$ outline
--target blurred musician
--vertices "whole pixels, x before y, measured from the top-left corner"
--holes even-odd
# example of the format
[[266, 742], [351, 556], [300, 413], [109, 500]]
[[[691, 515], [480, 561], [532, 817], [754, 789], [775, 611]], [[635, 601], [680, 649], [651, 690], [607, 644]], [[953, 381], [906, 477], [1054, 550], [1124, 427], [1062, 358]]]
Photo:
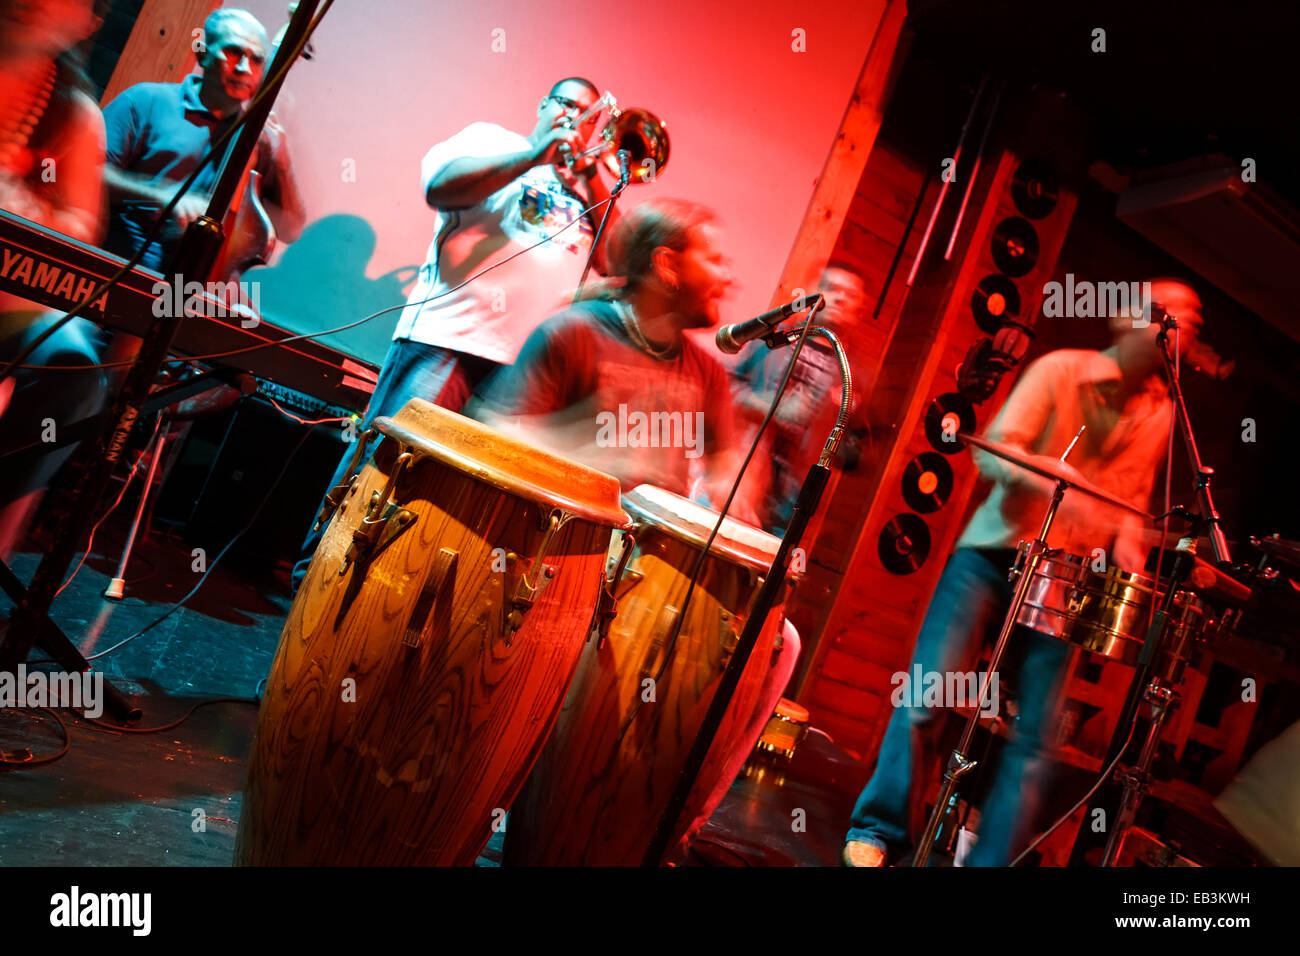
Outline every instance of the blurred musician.
[[[95, 243], [101, 234], [104, 125], [73, 48], [96, 31], [100, 20], [93, 0], [50, 0], [41, 4], [17, 0], [0, 0], [0, 208], [84, 242]], [[0, 452], [40, 442], [48, 419], [60, 428], [98, 411], [104, 400], [105, 383], [101, 371], [44, 373], [20, 369], [0, 383]], [[66, 448], [46, 454], [0, 461], [0, 557], [7, 557], [18, 543], [46, 486], [72, 449]], [[58, 317], [32, 302], [0, 292], [0, 365], [11, 359]], [[99, 331], [91, 322], [73, 320], [32, 353], [26, 364], [85, 365], [97, 363]]]
[[[762, 490], [759, 515], [763, 526], [772, 533], [781, 534], [789, 522], [802, 482], [819, 457], [839, 410], [840, 374], [834, 351], [821, 339], [810, 337], [805, 343], [759, 453], [755, 456], [746, 479]], [[751, 434], [763, 420], [789, 363], [790, 351], [754, 345], [733, 373], [733, 387], [739, 416]], [[830, 265], [824, 271], [817, 288], [825, 297], [825, 304], [813, 321], [840, 334], [860, 318], [866, 293], [860, 276], [846, 266]]]
[[[178, 83], [141, 83], [126, 89], [104, 108], [107, 137], [107, 163], [104, 172], [110, 199], [110, 226], [105, 248], [127, 258], [135, 253], [180, 184], [192, 173], [213, 143], [235, 122], [260, 85], [268, 56], [268, 39], [263, 25], [247, 11], [225, 8], [214, 11], [204, 23], [204, 49], [198, 58], [199, 75], [188, 75]], [[259, 192], [279, 239], [290, 243], [300, 236], [306, 216], [289, 157], [284, 129], [271, 118], [263, 130], [253, 167], [259, 174]], [[159, 270], [169, 262], [187, 225], [205, 211], [221, 165], [219, 157], [205, 166], [190, 191], [173, 209], [170, 221], [142, 257], [140, 265]]]
[[[598, 217], [583, 210], [610, 197], [594, 159], [570, 173], [564, 154], [578, 155], [596, 128], [599, 112], [573, 126], [601, 97], [591, 81], [574, 76], [557, 82], [538, 104], [536, 125], [527, 136], [488, 122], [477, 122], [430, 149], [421, 163], [422, 197], [437, 213], [434, 237], [397, 326], [363, 422], [366, 428], [377, 417], [394, 415], [411, 397], [419, 397], [458, 412], [479, 383], [500, 366], [514, 361], [529, 334], [578, 282], [589, 254]], [[320, 535], [309, 531], [293, 577], [300, 581]], [[330, 487], [341, 483], [351, 458], [351, 448], [342, 457]], [[598, 249], [593, 265], [603, 273], [603, 249]], [[479, 280], [466, 283], [473, 275], [499, 264]], [[607, 223], [607, 235], [618, 218], [612, 213]]]
[[[1138, 329], [1127, 311], [1111, 317], [1112, 345], [1102, 352], [1067, 349], [1048, 353], [1027, 366], [987, 434], [1030, 455], [1057, 460], [1084, 424], [1088, 427], [1069, 456], [1067, 471], [1140, 506], [1147, 504], [1168, 442], [1172, 412], [1158, 344], [1159, 321]], [[1011, 601], [1013, 586], [1006, 578], [1019, 541], [1036, 538], [1054, 483], [975, 448], [972, 456], [982, 476], [994, 482], [991, 492], [972, 516], [946, 566], [917, 639], [910, 672], [946, 674], [962, 668], [988, 633], [997, 634]], [[967, 866], [1007, 865], [1021, 829], [1032, 824], [1039, 752], [1060, 670], [1070, 648], [1067, 643], [1020, 628], [1013, 637], [1008, 671], [1018, 663], [1016, 731], [998, 761]], [[873, 775], [855, 805], [842, 859], [848, 866], [882, 866], [899, 858], [922, 831], [924, 786], [937, 777], [936, 714], [923, 707], [898, 706], [890, 719]], [[1066, 492], [1047, 544], [1084, 557], [1102, 547], [1108, 564], [1138, 571], [1145, 561], [1139, 518], [1079, 493]], [[1181, 353], [1194, 347], [1201, 321], [1199, 296], [1183, 282], [1157, 279], [1151, 285], [1151, 297], [1179, 319]]]
[[[466, 413], [504, 430], [520, 430], [539, 444], [617, 477], [626, 490], [644, 482], [721, 507], [744, 453], [738, 444], [726, 374], [720, 362], [684, 333], [717, 324], [719, 303], [733, 282], [711, 211], [692, 203], [658, 199], [637, 206], [625, 215], [609, 239], [609, 280], [593, 288], [593, 297], [547, 319], [527, 340], [515, 364], [503, 369], [480, 389]], [[799, 652], [799, 636], [787, 621], [780, 658], [768, 674], [753, 721], [733, 742], [722, 776], [684, 839], [689, 840], [714, 810], [751, 751], [793, 671]], [[752, 502], [739, 496], [728, 513], [735, 519], [757, 524]]]
[[[590, 289], [593, 297], [546, 320], [529, 336], [515, 364], [501, 370], [480, 392], [482, 399], [466, 411], [497, 427], [524, 429], [538, 443], [619, 478], [625, 489], [646, 482], [687, 497], [698, 481], [711, 505], [720, 506], [738, 469], [740, 457], [726, 377], [720, 362], [683, 332], [693, 328], [709, 328], [718, 322], [718, 304], [733, 283], [710, 210], [682, 201], [661, 200], [643, 203], [625, 215], [609, 241], [611, 279]], [[737, 500], [732, 516], [753, 523], [755, 515], [750, 503]]]

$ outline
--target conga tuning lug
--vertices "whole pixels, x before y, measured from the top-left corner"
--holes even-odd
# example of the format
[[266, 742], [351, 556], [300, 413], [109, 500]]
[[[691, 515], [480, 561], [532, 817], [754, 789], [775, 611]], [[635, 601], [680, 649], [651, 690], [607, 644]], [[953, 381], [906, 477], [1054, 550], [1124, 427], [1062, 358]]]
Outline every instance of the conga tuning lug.
[[326, 524], [343, 502], [345, 498], [354, 493], [359, 475], [353, 474], [341, 483], [333, 488], [328, 492], [319, 512], [312, 531], [318, 530]]
[[[508, 607], [503, 624], [503, 631], [508, 647], [512, 635], [522, 627], [524, 617], [540, 594], [555, 576], [558, 568], [544, 561], [553, 537], [573, 516], [558, 509], [553, 509], [541, 526], [543, 534], [536, 553], [525, 572], [516, 578], [510, 597], [503, 610]], [[509, 551], [506, 561], [513, 567], [521, 560], [519, 555]]]
[[637, 572], [627, 572], [627, 565], [635, 547], [635, 535], [629, 531], [623, 535], [622, 548], [620, 556], [612, 574], [608, 576], [601, 570], [597, 606], [594, 614], [592, 630], [599, 635], [598, 649], [603, 648], [608, 635], [610, 625], [617, 614], [618, 587], [625, 574], [634, 575], [637, 582], [644, 576]]
[[339, 575], [344, 575], [352, 563], [363, 558], [373, 559], [414, 523], [416, 517], [414, 513], [399, 507], [391, 498], [398, 479], [412, 458], [411, 453], [403, 451], [397, 458], [382, 492], [377, 491], [372, 493], [366, 513], [359, 527], [353, 530], [352, 541], [339, 569]]

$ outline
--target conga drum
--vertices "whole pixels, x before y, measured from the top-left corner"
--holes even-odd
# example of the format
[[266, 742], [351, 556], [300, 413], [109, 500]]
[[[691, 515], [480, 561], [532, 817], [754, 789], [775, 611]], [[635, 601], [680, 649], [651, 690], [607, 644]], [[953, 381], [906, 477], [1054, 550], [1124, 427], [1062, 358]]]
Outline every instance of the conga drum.
[[236, 862], [249, 865], [472, 865], [522, 785], [557, 716], [592, 626], [612, 530], [627, 527], [616, 479], [534, 448], [423, 400], [412, 400], [395, 417], [375, 420], [381, 439], [373, 461], [355, 477], [326, 530], [286, 620], [261, 705], [239, 824]]
[[[508, 818], [503, 860], [508, 865], [640, 865], [673, 792], [728, 661], [737, 644], [751, 606], [779, 548], [779, 539], [728, 518], [707, 554], [679, 631], [673, 637], [694, 568], [718, 514], [661, 489], [643, 485], [624, 496], [624, 507], [633, 516], [635, 547], [618, 584], [617, 608], [605, 642], [588, 644], [555, 729]], [[758, 713], [764, 678], [776, 666], [783, 616], [784, 592], [768, 618], [671, 837], [678, 842], [718, 784], [731, 751]]]

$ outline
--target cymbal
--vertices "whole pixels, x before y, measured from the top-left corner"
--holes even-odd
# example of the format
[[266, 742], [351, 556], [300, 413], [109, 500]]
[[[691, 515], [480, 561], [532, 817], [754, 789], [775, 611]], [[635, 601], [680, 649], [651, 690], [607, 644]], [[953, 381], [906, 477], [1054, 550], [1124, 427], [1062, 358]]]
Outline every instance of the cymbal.
[[1300, 566], [1300, 542], [1291, 541], [1279, 538], [1276, 534], [1260, 539], [1252, 537], [1251, 543], [1270, 556], [1279, 558], [1293, 565]]
[[1070, 474], [1065, 465], [1057, 459], [1040, 455], [1028, 455], [1017, 447], [975, 436], [965, 432], [958, 432], [957, 437], [998, 457], [1042, 477], [1057, 481], [1062, 481], [1069, 487], [1138, 516], [1147, 521], [1155, 521], [1154, 516], [1142, 509], [1092, 483]]

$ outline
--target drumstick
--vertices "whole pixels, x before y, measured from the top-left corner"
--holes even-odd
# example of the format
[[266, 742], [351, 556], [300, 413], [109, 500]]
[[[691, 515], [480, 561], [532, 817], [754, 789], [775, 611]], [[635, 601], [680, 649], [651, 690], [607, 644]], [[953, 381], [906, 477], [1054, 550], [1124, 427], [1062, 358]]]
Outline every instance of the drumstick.
[[1060, 457], [1060, 461], [1064, 464], [1066, 458], [1086, 429], [1086, 424], [1081, 426], [1078, 432], [1067, 448]]

